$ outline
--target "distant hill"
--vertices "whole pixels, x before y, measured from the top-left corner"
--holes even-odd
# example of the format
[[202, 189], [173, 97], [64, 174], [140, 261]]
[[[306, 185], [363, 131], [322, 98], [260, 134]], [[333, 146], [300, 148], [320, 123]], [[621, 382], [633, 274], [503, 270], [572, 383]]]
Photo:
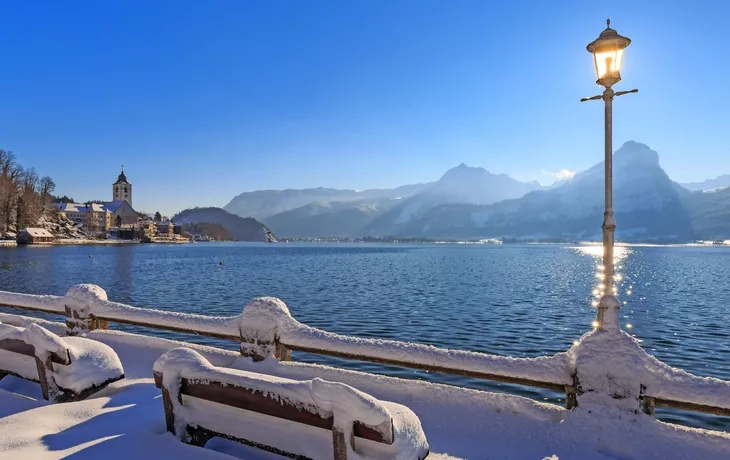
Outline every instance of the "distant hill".
[[429, 187], [432, 184], [404, 185], [395, 189], [374, 189], [359, 191], [353, 190], [324, 188], [304, 189], [264, 190], [240, 193], [222, 208], [231, 213], [241, 216], [250, 216], [261, 219], [314, 203], [347, 202], [367, 200], [376, 200], [409, 197]]
[[730, 186], [730, 174], [726, 174], [715, 178], [706, 180], [701, 182], [687, 183], [682, 183], [681, 185], [691, 191], [707, 191], [712, 190], [719, 189]]
[[218, 224], [226, 230], [229, 234], [231, 239], [238, 241], [247, 241], [276, 242], [276, 237], [265, 225], [253, 218], [248, 217], [244, 218], [230, 213], [220, 208], [212, 207], [205, 208], [196, 208], [184, 210], [173, 217], [174, 222], [185, 225], [187, 224], [202, 223]]
[[206, 222], [198, 222], [194, 223], [191, 222], [183, 224], [183, 231], [187, 232], [194, 235], [202, 235], [220, 241], [229, 241], [233, 239], [229, 232], [221, 224]]

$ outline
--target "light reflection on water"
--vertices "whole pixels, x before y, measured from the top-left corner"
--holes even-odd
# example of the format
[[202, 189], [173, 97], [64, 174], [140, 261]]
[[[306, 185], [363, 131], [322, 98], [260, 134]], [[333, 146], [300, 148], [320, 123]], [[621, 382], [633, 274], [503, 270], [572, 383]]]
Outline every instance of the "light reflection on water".
[[[196, 244], [183, 246], [139, 245], [112, 247], [1, 248], [0, 253], [0, 289], [32, 293], [62, 294], [74, 283], [95, 283], [105, 288], [110, 299], [138, 306], [212, 315], [236, 315], [253, 296], [270, 295], [284, 299], [295, 318], [308, 325], [343, 334], [408, 341], [510, 356], [543, 356], [565, 351], [590, 328], [596, 312], [591, 306], [600, 292], [601, 246], [535, 245], [416, 245]], [[647, 351], [667, 363], [699, 375], [730, 379], [730, 247], [616, 247], [622, 325], [631, 324], [629, 332], [639, 338]], [[563, 402], [564, 394], [479, 380], [297, 353], [295, 360], [336, 365], [366, 371], [496, 391], [507, 391], [542, 400]], [[662, 417], [708, 428], [730, 429], [730, 419], [657, 410]], [[113, 328], [235, 349], [233, 342], [113, 324]]]
[[[605, 268], [603, 264], [603, 246], [596, 244], [587, 244], [569, 248], [581, 254], [593, 257], [596, 261], [596, 269], [595, 278], [600, 281], [597, 282], [591, 292], [592, 297], [591, 306], [597, 309], [600, 299], [605, 291], [605, 286], [603, 282], [605, 279]], [[614, 246], [614, 294], [618, 297], [621, 292], [622, 283], [621, 282], [624, 278], [620, 271], [623, 267], [622, 262], [633, 253], [632, 248], [625, 246]], [[625, 295], [630, 295], [632, 286], [626, 286]], [[628, 301], [623, 301], [622, 304], [626, 305]]]

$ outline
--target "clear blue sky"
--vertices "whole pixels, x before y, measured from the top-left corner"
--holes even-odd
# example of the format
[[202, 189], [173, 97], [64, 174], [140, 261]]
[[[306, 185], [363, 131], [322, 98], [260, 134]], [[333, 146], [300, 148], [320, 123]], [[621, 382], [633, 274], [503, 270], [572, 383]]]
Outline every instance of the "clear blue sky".
[[361, 189], [435, 180], [447, 169], [462, 162], [519, 178], [552, 182], [549, 172], [582, 170], [602, 159], [603, 110], [600, 102], [580, 103], [578, 98], [598, 94], [590, 56], [584, 48], [605, 26], [605, 19], [633, 41], [626, 55], [621, 89], [640, 88], [640, 93], [616, 99], [614, 144], [631, 139], [644, 142], [659, 152], [662, 165], [675, 181], [695, 181], [730, 172], [729, 134], [730, 62], [725, 55], [730, 1], [571, 2], [464, 0], [272, 1], [7, 1], [0, 3], [3, 36], [0, 48], [0, 147], [15, 151], [22, 163], [56, 179], [58, 192], [80, 199], [111, 199], [111, 187], [122, 163], [134, 188], [134, 206], [141, 211], [169, 213], [193, 205], [224, 205], [239, 192], [268, 188], [336, 187]]

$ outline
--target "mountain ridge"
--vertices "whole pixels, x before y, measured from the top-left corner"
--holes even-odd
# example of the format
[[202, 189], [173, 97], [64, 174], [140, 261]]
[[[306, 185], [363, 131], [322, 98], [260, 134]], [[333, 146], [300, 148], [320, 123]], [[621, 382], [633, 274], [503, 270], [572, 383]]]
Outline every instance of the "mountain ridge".
[[[520, 182], [504, 174], [494, 174], [483, 168], [467, 166], [464, 162], [445, 172], [438, 181], [406, 188], [371, 191], [358, 195], [353, 190], [346, 200], [319, 199], [261, 219], [277, 234], [288, 237], [346, 237], [387, 236], [447, 239], [478, 238], [559, 239], [566, 240], [599, 239], [603, 212], [604, 176], [604, 162], [600, 162], [570, 178], [546, 187], [534, 182]], [[628, 141], [614, 152], [614, 205], [617, 223], [617, 238], [629, 241], [691, 241], [695, 239], [730, 239], [730, 216], [721, 207], [730, 205], [726, 198], [730, 193], [720, 189], [709, 192], [691, 191], [672, 180], [661, 167], [658, 153], [640, 142]]]

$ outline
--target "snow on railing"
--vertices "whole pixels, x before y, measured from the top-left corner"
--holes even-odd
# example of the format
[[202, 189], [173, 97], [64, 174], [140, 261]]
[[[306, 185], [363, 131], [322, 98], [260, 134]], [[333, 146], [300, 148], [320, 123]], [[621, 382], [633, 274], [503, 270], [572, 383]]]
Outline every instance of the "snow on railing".
[[50, 313], [55, 313], [64, 314], [65, 312], [62, 296], [48, 295], [38, 295], [0, 291], [0, 305], [12, 306], [29, 310]]
[[[468, 351], [438, 348], [428, 345], [390, 340], [362, 338], [331, 333], [310, 327], [300, 323], [291, 316], [287, 307], [281, 300], [274, 298], [258, 298], [246, 305], [243, 312], [242, 337], [255, 339], [242, 342], [242, 353], [259, 360], [275, 354], [286, 360], [290, 350], [307, 352], [413, 368], [524, 384], [563, 391], [565, 386], [571, 386], [573, 382], [566, 352], [544, 357], [528, 358], [515, 358]], [[272, 350], [272, 345], [278, 347], [278, 353]]]
[[699, 377], [666, 365], [644, 351], [636, 340], [616, 327], [599, 329], [586, 333], [569, 351], [551, 356], [528, 358], [515, 358], [400, 341], [363, 338], [335, 334], [307, 326], [293, 318], [284, 302], [274, 297], [257, 298], [248, 303], [240, 315], [215, 317], [133, 307], [125, 304], [109, 301], [104, 290], [96, 285], [73, 285], [64, 296], [22, 294], [0, 291], [0, 305], [42, 312], [66, 315], [67, 335], [76, 335], [100, 328], [105, 329], [110, 321], [146, 327], [220, 338], [239, 342], [241, 353], [257, 362], [272, 357], [289, 361], [292, 350], [458, 375], [551, 389], [566, 392], [566, 406], [570, 409], [580, 405], [617, 405], [629, 410], [638, 410], [643, 403], [644, 413], [653, 414], [654, 404], [730, 416], [730, 382], [718, 379]]
[[719, 415], [730, 416], [730, 382], [712, 377], [699, 377], [682, 370], [671, 367], [651, 356], [647, 356], [646, 363], [646, 368], [650, 376], [646, 381], [644, 391], [644, 411], [652, 415], [655, 405], [713, 413]]

